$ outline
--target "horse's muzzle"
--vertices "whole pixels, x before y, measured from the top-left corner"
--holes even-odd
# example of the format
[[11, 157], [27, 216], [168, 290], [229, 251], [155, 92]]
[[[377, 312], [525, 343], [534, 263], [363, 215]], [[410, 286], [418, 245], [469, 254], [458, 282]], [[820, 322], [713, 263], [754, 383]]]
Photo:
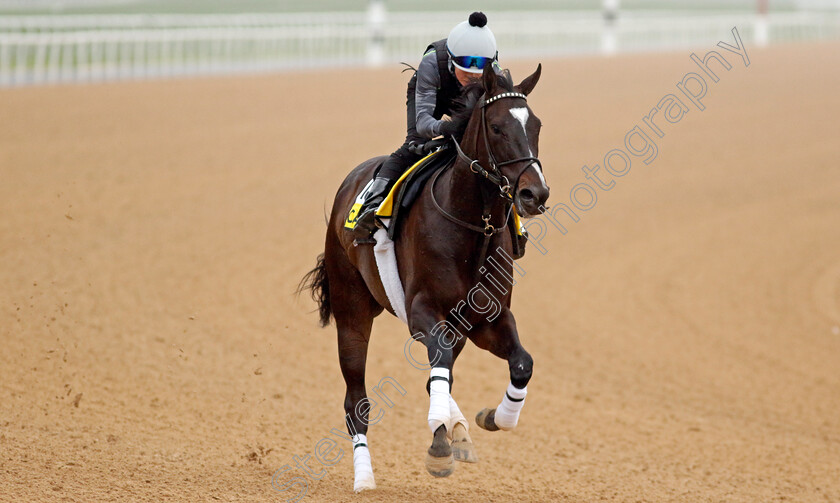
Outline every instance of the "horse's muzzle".
[[550, 190], [548, 186], [539, 178], [532, 180], [527, 179], [523, 176], [520, 181], [515, 200], [518, 213], [523, 217], [531, 217], [542, 213], [539, 207], [544, 207], [549, 197]]

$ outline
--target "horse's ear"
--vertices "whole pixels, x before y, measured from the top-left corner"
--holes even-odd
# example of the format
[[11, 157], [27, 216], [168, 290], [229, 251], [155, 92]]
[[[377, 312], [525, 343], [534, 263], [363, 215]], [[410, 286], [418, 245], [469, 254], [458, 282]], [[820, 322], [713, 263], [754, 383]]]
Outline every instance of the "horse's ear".
[[494, 69], [492, 64], [485, 66], [482, 78], [485, 91], [487, 97], [494, 96], [497, 84], [497, 77]]
[[514, 84], [512, 76], [509, 69], [504, 69], [502, 73], [506, 81], [509, 88], [512, 89], [514, 88]]
[[515, 86], [515, 88], [517, 91], [527, 95], [533, 90], [537, 83], [540, 77], [541, 73], [541, 64], [538, 64], [536, 71], [531, 75], [525, 78], [519, 85]]

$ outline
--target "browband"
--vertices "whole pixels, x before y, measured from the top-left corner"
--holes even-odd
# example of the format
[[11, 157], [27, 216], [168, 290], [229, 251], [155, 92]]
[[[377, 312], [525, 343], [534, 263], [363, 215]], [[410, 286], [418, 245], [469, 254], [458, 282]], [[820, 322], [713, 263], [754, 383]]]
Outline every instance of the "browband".
[[505, 92], [492, 97], [492, 98], [486, 100], [480, 105], [483, 107], [488, 105], [500, 99], [507, 98], [520, 98], [528, 100], [525, 94], [517, 92]]

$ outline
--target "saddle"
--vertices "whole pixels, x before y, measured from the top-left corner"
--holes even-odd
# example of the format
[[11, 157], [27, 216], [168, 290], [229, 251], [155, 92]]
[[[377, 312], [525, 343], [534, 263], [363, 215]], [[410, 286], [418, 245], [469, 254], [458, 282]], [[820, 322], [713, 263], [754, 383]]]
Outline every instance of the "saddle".
[[428, 180], [437, 172], [453, 164], [457, 155], [454, 149], [445, 144], [435, 151], [430, 153], [411, 166], [397, 181], [376, 212], [376, 218], [385, 224], [390, 238], [396, 240], [401, 226], [412, 204], [417, 198]]
[[[452, 165], [457, 157], [457, 152], [450, 143], [446, 142], [411, 166], [396, 182], [377, 210], [376, 217], [387, 230], [388, 235], [391, 240], [397, 240], [401, 226], [408, 214], [412, 204], [420, 194], [428, 181], [435, 173]], [[527, 233], [522, 229], [520, 220], [514, 208], [508, 223], [508, 227], [511, 234], [513, 246], [513, 256], [516, 260], [524, 255]], [[357, 211], [355, 205], [345, 221], [345, 227], [352, 230], [356, 222], [352, 215]], [[380, 170], [381, 164], [376, 171]]]

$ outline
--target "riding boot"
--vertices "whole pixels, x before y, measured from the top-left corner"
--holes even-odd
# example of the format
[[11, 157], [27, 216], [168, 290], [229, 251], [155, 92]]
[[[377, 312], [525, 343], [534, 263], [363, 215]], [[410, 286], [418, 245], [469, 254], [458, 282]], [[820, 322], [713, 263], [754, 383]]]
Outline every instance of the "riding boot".
[[358, 238], [365, 239], [369, 238], [377, 229], [377, 221], [375, 217], [375, 213], [387, 195], [393, 184], [393, 180], [383, 177], [375, 177], [366, 194], [364, 201], [359, 211], [359, 215], [353, 232]]

